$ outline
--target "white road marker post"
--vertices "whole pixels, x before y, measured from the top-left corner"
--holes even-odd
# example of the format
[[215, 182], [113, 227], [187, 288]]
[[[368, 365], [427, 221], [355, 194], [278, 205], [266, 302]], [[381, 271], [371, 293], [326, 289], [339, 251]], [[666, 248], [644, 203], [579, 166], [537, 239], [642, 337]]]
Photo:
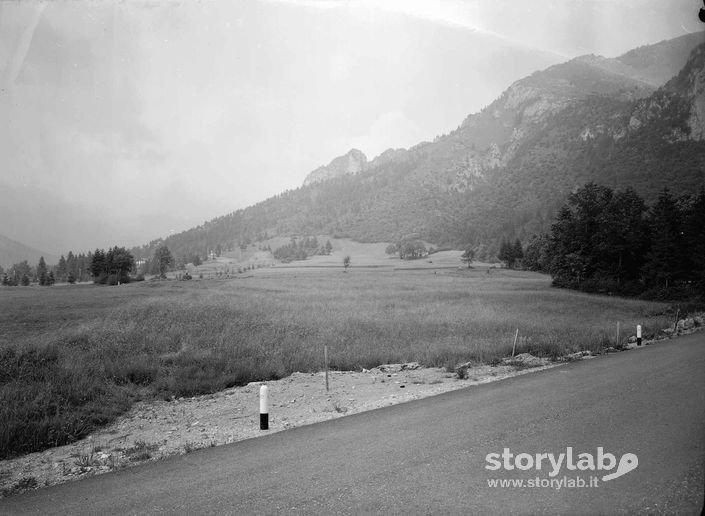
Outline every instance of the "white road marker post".
[[269, 428], [268, 398], [268, 389], [267, 385], [262, 385], [260, 389], [260, 430], [268, 430]]
[[516, 345], [518, 336], [518, 333], [519, 331], [517, 327], [513, 343], [512, 358], [515, 356]]
[[637, 346], [641, 346], [642, 344], [642, 329], [641, 325], [637, 325], [636, 331], [637, 345]]

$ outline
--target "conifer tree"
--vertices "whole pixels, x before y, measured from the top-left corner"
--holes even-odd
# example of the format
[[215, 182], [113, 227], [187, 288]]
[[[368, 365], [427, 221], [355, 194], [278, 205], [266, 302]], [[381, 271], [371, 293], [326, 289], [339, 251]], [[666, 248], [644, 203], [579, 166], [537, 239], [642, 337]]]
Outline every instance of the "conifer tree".
[[47, 267], [43, 256], [41, 256], [38, 264], [36, 272], [38, 281], [40, 285], [45, 286], [47, 283]]
[[648, 220], [650, 228], [651, 244], [651, 249], [646, 258], [646, 262], [643, 269], [647, 282], [653, 286], [667, 288], [672, 285], [673, 281], [683, 274], [684, 241], [683, 236], [683, 222], [680, 209], [677, 203], [666, 187], [659, 196], [657, 203], [653, 206], [649, 214]]
[[62, 282], [66, 280], [67, 270], [67, 262], [63, 255], [61, 255], [56, 271], [56, 275], [58, 276], [58, 280]]

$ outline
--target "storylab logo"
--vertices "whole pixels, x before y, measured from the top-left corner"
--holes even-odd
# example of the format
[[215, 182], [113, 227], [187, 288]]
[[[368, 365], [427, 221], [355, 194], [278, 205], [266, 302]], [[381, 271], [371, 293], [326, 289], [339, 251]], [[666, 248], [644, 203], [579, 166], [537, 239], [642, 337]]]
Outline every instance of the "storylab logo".
[[[603, 447], [597, 447], [596, 453], [581, 452], [576, 454], [572, 447], [567, 447], [566, 451], [558, 454], [550, 453], [538, 453], [534, 454], [522, 453], [515, 454], [508, 448], [504, 448], [502, 453], [487, 453], [485, 469], [492, 471], [511, 471], [515, 470], [526, 471], [537, 471], [537, 477], [532, 479], [513, 479], [509, 480], [493, 479], [488, 480], [488, 484], [492, 487], [551, 487], [558, 489], [565, 487], [599, 487], [599, 481], [606, 482], [620, 477], [636, 469], [638, 465], [638, 457], [632, 453], [625, 453], [618, 459], [614, 454], [605, 452]], [[563, 477], [558, 477], [563, 471]]]

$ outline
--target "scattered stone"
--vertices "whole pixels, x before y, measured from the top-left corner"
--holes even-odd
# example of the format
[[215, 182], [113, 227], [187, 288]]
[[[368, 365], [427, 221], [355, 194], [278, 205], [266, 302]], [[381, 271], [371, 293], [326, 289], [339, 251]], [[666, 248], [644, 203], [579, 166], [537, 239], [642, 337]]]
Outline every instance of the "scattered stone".
[[520, 365], [526, 367], [539, 367], [549, 363], [548, 359], [536, 357], [528, 353], [521, 353], [521, 354], [511, 357], [504, 358], [502, 361], [505, 365]]
[[677, 326], [678, 331], [686, 331], [692, 329], [695, 325], [694, 319], [692, 318], [687, 318], [678, 321]]
[[403, 371], [420, 369], [421, 365], [416, 362], [408, 362], [410, 363], [396, 364], [385, 364], [381, 365], [375, 368], [382, 372], [393, 373], [397, 373]]
[[[579, 360], [585, 357], [592, 357], [593, 355], [591, 351], [587, 350], [582, 350], [584, 351], [580, 351], [566, 355], [564, 358], [567, 361]], [[613, 349], [615, 348], [610, 348]]]
[[638, 338], [634, 335], [633, 335], [629, 337], [628, 342], [631, 343], [636, 343], [637, 339]]

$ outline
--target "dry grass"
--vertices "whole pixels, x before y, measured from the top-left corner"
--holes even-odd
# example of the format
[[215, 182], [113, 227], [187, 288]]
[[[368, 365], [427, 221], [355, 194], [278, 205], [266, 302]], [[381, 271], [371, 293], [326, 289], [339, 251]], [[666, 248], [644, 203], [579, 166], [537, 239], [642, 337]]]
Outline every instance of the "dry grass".
[[595, 296], [551, 288], [548, 277], [528, 273], [471, 271], [456, 272], [355, 270], [354, 266], [346, 275], [340, 270], [254, 270], [254, 277], [225, 281], [149, 282], [113, 287], [0, 288], [0, 422], [0, 459], [76, 440], [125, 411], [135, 399], [155, 396], [166, 398], [196, 395], [256, 381], [283, 377], [295, 371], [315, 371], [323, 368], [323, 344], [328, 344], [331, 367], [341, 369], [370, 368], [383, 363], [416, 361], [427, 366], [449, 366], [470, 361], [490, 363], [510, 354], [514, 330], [519, 327], [521, 338], [517, 351], [552, 357], [583, 349], [598, 351], [614, 337], [617, 320], [626, 329], [642, 323], [645, 335], [667, 325], [664, 304]]

